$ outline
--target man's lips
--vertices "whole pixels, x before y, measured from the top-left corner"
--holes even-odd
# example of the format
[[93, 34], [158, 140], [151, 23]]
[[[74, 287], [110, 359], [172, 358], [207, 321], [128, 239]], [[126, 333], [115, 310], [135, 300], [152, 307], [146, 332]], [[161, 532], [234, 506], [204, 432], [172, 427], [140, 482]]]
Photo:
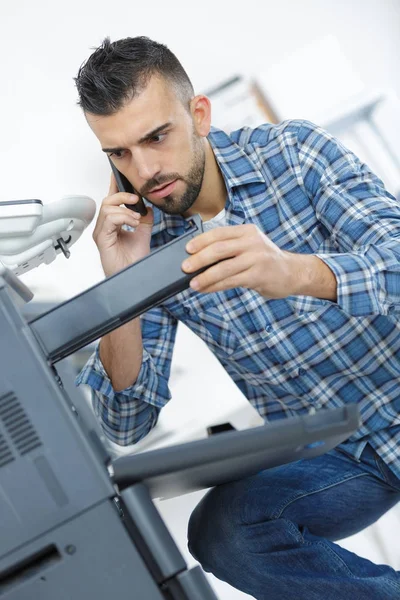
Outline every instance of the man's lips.
[[177, 182], [177, 180], [175, 180], [170, 183], [156, 189], [152, 191], [147, 193], [146, 196], [147, 197], [160, 199], [165, 197], [170, 194], [173, 190]]

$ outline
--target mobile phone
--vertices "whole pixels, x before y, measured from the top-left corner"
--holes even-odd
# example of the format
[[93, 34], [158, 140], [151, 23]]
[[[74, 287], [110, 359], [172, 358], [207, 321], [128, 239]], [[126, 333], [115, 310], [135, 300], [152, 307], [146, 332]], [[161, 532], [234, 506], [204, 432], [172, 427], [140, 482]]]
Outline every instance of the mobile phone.
[[125, 206], [129, 209], [133, 211], [138, 212], [143, 216], [147, 215], [147, 209], [145, 205], [142, 197], [137, 193], [132, 185], [129, 181], [116, 167], [108, 156], [108, 159], [115, 177], [117, 184], [118, 190], [121, 192], [126, 192], [140, 196], [137, 204], [126, 204]]

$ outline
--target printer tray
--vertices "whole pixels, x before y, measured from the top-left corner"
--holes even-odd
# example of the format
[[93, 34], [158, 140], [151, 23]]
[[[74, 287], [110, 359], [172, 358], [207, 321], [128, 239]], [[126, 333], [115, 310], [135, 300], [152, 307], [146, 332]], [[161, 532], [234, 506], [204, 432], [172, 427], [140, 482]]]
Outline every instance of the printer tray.
[[357, 405], [354, 404], [332, 409], [322, 409], [315, 414], [290, 418], [247, 430], [219, 433], [211, 438], [121, 457], [113, 461], [114, 480], [121, 490], [137, 482], [145, 482], [153, 498], [171, 497], [218, 485], [253, 475], [265, 469], [303, 459], [309, 459], [327, 452], [349, 437], [359, 427], [359, 413]]

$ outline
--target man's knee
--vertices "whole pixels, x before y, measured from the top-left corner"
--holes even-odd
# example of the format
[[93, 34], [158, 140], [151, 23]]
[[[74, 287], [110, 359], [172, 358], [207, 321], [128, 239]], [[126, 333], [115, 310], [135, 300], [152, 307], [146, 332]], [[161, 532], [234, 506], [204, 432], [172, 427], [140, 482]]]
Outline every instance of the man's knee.
[[248, 522], [246, 517], [249, 511], [245, 511], [245, 504], [250, 500], [240, 493], [234, 483], [224, 486], [216, 487], [206, 494], [194, 510], [190, 518], [188, 528], [188, 549], [205, 570], [215, 573], [223, 567], [223, 563], [228, 561], [232, 564], [240, 564], [243, 559], [243, 555], [247, 553], [263, 553], [265, 557], [283, 549], [298, 547], [304, 543], [303, 537], [297, 525], [286, 518], [273, 519], [268, 513], [257, 512], [257, 518]]
[[233, 546], [237, 546], [240, 536], [238, 532], [240, 521], [239, 509], [233, 497], [222, 486], [213, 489], [207, 493], [195, 508], [189, 520], [188, 529], [188, 547], [190, 552], [205, 570], [212, 571], [220, 560], [226, 560]]

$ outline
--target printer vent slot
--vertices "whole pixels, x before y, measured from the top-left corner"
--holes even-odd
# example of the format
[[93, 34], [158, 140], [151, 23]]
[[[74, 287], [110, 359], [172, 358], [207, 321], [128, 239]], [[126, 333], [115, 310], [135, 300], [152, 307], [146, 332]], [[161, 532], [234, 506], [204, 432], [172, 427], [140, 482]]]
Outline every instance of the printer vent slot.
[[9, 446], [3, 435], [0, 432], [0, 468], [13, 461], [14, 459], [11, 448]]
[[36, 431], [24, 409], [14, 393], [10, 392], [0, 397], [0, 419], [2, 420], [5, 430], [8, 434], [18, 452], [22, 456], [42, 445], [41, 441]]

